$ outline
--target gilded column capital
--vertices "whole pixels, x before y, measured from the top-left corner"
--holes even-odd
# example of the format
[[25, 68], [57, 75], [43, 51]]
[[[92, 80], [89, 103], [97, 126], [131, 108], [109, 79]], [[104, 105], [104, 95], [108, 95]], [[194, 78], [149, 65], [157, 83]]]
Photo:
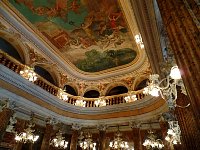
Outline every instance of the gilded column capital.
[[107, 131], [105, 130], [109, 127], [107, 125], [99, 124], [98, 126], [97, 124], [97, 129], [100, 131]]
[[129, 126], [132, 128], [140, 128], [142, 123], [139, 121], [131, 121], [130, 123], [129, 121]]
[[81, 130], [81, 128], [84, 127], [80, 124], [72, 124], [72, 130]]

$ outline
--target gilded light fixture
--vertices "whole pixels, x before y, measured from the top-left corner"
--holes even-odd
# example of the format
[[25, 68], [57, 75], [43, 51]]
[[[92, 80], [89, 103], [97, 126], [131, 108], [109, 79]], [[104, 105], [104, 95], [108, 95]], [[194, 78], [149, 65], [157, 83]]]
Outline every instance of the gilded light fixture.
[[27, 143], [31, 142], [29, 143], [33, 143], [37, 141], [39, 137], [39, 135], [35, 135], [34, 132], [36, 130], [32, 129], [35, 125], [33, 122], [33, 118], [31, 116], [31, 119], [28, 125], [28, 128], [24, 129], [24, 132], [22, 132], [18, 134], [16, 132], [15, 139], [17, 142]]
[[164, 145], [161, 139], [157, 139], [156, 136], [152, 130], [148, 131], [148, 133], [149, 133], [147, 137], [143, 143], [143, 147], [144, 146], [148, 149], [155, 149], [153, 148], [161, 149], [165, 146]]
[[165, 137], [165, 141], [166, 140], [171, 143], [173, 144], [177, 144], [180, 143], [181, 145], [181, 138], [180, 140], [181, 135], [181, 131], [179, 126], [178, 121], [168, 121], [169, 127], [169, 128], [167, 132], [167, 136]]
[[[145, 87], [143, 93], [145, 94], [149, 94], [156, 97], [160, 95], [163, 99], [167, 100], [169, 108], [170, 107], [174, 107], [179, 106], [176, 104], [177, 96], [177, 86], [179, 86], [180, 87], [183, 94], [187, 95], [186, 92], [183, 82], [181, 78], [181, 76], [180, 72], [178, 68], [178, 66], [173, 66], [169, 75], [165, 78], [161, 80], [159, 80], [159, 75], [157, 74], [150, 75], [149, 79], [150, 81], [147, 87]], [[188, 105], [186, 107], [190, 105], [188, 103]], [[164, 85], [165, 83], [165, 86], [161, 86]]]
[[52, 145], [54, 147], [61, 149], [66, 149], [68, 146], [68, 142], [64, 139], [66, 138], [62, 136], [62, 133], [60, 129], [58, 133], [56, 133], [56, 136], [50, 141], [50, 145]]
[[93, 142], [91, 133], [87, 132], [89, 133], [87, 133], [85, 139], [83, 136], [81, 140], [80, 138], [79, 145], [80, 147], [85, 150], [96, 150], [96, 145], [98, 145], [94, 142]]
[[123, 150], [128, 150], [129, 148], [129, 143], [128, 142], [123, 140], [122, 137], [122, 135], [120, 131], [119, 132], [119, 128], [118, 126], [118, 130], [115, 134], [113, 141], [110, 142], [109, 146], [111, 149], [115, 149], [120, 150], [118, 149]]
[[37, 75], [34, 71], [34, 68], [31, 68], [27, 66], [25, 66], [24, 70], [21, 70], [20, 73], [21, 76], [30, 81], [33, 82], [37, 80]]

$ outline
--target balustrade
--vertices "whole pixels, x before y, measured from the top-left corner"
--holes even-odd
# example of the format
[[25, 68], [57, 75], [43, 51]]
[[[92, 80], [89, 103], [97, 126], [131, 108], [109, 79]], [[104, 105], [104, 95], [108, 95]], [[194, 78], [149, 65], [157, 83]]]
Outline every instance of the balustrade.
[[[21, 63], [4, 52], [0, 50], [0, 64], [4, 65], [5, 66], [11, 70], [19, 74], [19, 72], [25, 68], [25, 65], [21, 64]], [[33, 82], [36, 85], [40, 87], [53, 95], [57, 96], [59, 88], [55, 86], [46, 80], [42, 77], [38, 75], [37, 76], [37, 80]], [[105, 96], [104, 99], [106, 100], [106, 104], [109, 105], [114, 105], [124, 103], [126, 103], [125, 99], [124, 101], [125, 95], [126, 97], [128, 93], [124, 93], [124, 94], [109, 96]], [[98, 107], [93, 103], [99, 98], [84, 98], [83, 96], [82, 100], [86, 101], [86, 103], [85, 107]], [[77, 99], [80, 99], [80, 96], [75, 96], [68, 94], [69, 99], [65, 102], [74, 105], [75, 105]], [[145, 96], [145, 94], [143, 94], [143, 90], [138, 90], [140, 91], [132, 91], [131, 95], [132, 94], [135, 94], [137, 98], [137, 100], [140, 100], [144, 98]]]

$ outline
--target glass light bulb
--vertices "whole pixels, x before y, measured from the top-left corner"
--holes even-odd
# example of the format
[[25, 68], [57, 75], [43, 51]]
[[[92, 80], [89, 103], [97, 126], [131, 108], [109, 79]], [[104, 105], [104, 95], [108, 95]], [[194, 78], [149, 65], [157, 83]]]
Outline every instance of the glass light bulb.
[[178, 66], [173, 66], [171, 69], [170, 75], [172, 79], [181, 79], [180, 69], [179, 71]]

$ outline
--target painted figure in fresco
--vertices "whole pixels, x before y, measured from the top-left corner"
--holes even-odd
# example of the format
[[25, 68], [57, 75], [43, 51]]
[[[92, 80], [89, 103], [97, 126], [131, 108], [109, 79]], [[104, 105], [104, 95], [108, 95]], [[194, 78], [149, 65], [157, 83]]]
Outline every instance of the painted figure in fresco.
[[121, 15], [121, 13], [113, 13], [111, 16], [111, 13], [108, 17], [110, 21], [110, 27], [114, 30], [118, 30], [118, 26], [117, 21]]
[[77, 2], [77, 0], [73, 0], [70, 5], [69, 10], [71, 10], [76, 13], [77, 13], [78, 15], [80, 6]]
[[91, 24], [92, 25], [93, 20], [93, 16], [88, 16], [87, 18], [86, 16], [84, 23], [81, 24], [81, 27], [85, 32], [89, 38], [94, 39], [93, 33], [91, 29], [90, 28]]

